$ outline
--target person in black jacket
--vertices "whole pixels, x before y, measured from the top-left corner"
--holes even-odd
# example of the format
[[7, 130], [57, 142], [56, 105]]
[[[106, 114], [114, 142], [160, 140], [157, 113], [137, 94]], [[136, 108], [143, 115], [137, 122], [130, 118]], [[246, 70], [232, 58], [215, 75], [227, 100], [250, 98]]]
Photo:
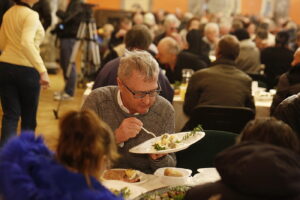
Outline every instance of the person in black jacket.
[[274, 112], [274, 117], [281, 120], [290, 125], [290, 126], [297, 134], [300, 139], [300, 93], [299, 93], [289, 97], [280, 103], [277, 107]]
[[266, 77], [267, 81], [267, 89], [271, 89], [275, 87], [277, 84], [279, 76], [287, 71], [291, 68], [291, 63], [293, 59], [293, 53], [294, 52], [289, 49], [288, 50], [289, 34], [286, 32], [282, 31], [276, 34], [276, 42], [274, 47], [268, 47], [262, 50], [261, 53], [261, 63], [265, 65], [264, 73]]
[[276, 94], [273, 99], [270, 111], [270, 112], [272, 116], [276, 108], [283, 100], [292, 95], [300, 92], [300, 48], [295, 52], [294, 57], [294, 59], [292, 63], [292, 68], [287, 72], [281, 75], [278, 82]]
[[166, 75], [171, 83], [175, 83], [177, 81], [182, 81], [182, 69], [191, 69], [195, 71], [202, 69], [207, 67], [206, 63], [198, 56], [192, 53], [185, 51], [180, 51], [178, 42], [174, 39], [170, 37], [166, 37], [162, 39], [161, 39], [157, 46], [158, 50], [157, 58], [161, 64], [164, 64], [163, 69], [164, 67], [166, 71]]
[[268, 144], [253, 142], [243, 142], [243, 143], [233, 146], [218, 154], [215, 160], [215, 165], [221, 177], [221, 180], [213, 183], [209, 183], [202, 185], [195, 186], [186, 193], [184, 200], [237, 200], [272, 200], [295, 200], [300, 198], [300, 156], [294, 152], [284, 148]]
[[76, 39], [77, 32], [80, 24], [84, 17], [84, 12], [83, 5], [81, 0], [70, 0], [68, 5], [66, 11], [58, 10], [56, 14], [62, 21], [58, 26], [57, 36], [60, 38], [60, 65], [63, 71], [65, 82], [64, 94], [58, 93], [54, 97], [55, 100], [66, 99], [70, 99], [74, 95], [76, 83], [76, 69], [75, 64], [72, 64], [72, 67], [70, 71], [69, 77], [67, 77], [67, 72], [72, 52]]
[[49, 2], [49, 0], [39, 0], [39, 2], [34, 5], [33, 8], [33, 9], [39, 13], [40, 20], [45, 30], [47, 30], [51, 25], [52, 21], [51, 10]]

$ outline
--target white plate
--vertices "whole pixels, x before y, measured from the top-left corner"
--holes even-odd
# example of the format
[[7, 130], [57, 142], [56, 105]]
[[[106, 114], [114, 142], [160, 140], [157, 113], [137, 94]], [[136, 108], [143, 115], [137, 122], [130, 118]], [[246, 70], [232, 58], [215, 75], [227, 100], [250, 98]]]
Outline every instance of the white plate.
[[[187, 185], [190, 177], [192, 173], [192, 170], [183, 168], [167, 167], [162, 167], [164, 168], [160, 168], [155, 171], [154, 175], [158, 177], [163, 184], [168, 185]], [[183, 176], [175, 177], [177, 176], [168, 176], [164, 175], [165, 169], [167, 169], [168, 168], [181, 172]]]
[[194, 184], [202, 184], [210, 182], [214, 182], [220, 180], [221, 178], [216, 168], [200, 168], [196, 170], [200, 173], [198, 173], [193, 176], [193, 180]]
[[[191, 136], [187, 139], [179, 143], [177, 143], [177, 147], [175, 148], [163, 150], [158, 150], [154, 149], [153, 144], [158, 141], [161, 140], [161, 136], [148, 140], [130, 149], [129, 152], [133, 153], [142, 154], [160, 154], [177, 152], [183, 150], [187, 148], [191, 145], [203, 138], [205, 135], [205, 133], [203, 132], [195, 132], [197, 133], [193, 136]], [[189, 132], [179, 132], [181, 133], [171, 134], [174, 135], [180, 140], [188, 133], [191, 133]]]
[[[140, 181], [138, 182], [130, 183], [125, 181], [119, 180], [117, 181], [121, 181], [126, 183], [133, 184], [137, 185], [145, 182], [148, 180], [148, 176], [144, 173], [138, 170], [134, 170], [137, 171], [138, 175], [140, 179]], [[116, 168], [112, 169], [109, 170], [127, 170], [125, 169], [119, 168]], [[105, 179], [103, 176], [105, 172], [106, 174], [106, 172], [105, 170], [101, 178], [104, 180], [112, 180], [110, 179]]]
[[130, 200], [128, 199], [133, 199], [138, 196], [148, 191], [144, 188], [121, 181], [111, 180], [106, 180], [101, 183], [107, 188], [110, 190], [111, 189], [120, 190], [125, 187], [129, 188], [130, 192], [130, 196], [124, 199]]

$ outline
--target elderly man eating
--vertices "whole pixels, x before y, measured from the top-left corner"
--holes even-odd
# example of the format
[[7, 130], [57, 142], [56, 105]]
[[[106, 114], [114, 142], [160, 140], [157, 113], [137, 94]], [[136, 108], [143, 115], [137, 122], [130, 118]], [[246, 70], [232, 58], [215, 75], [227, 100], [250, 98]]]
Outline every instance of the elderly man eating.
[[117, 77], [118, 86], [108, 86], [95, 89], [87, 98], [81, 109], [92, 109], [114, 130], [116, 142], [119, 146], [119, 152], [122, 156], [118, 163], [115, 164], [114, 167], [123, 168], [131, 168], [140, 170], [146, 173], [153, 173], [157, 168], [176, 165], [176, 159], [174, 154], [134, 154], [129, 152], [129, 149], [153, 137], [145, 132], [140, 128], [144, 127], [154, 133], [158, 136], [167, 133], [174, 133], [174, 110], [171, 104], [164, 98], [158, 95], [160, 91], [160, 87], [158, 81], [159, 66], [155, 59], [148, 53], [144, 51], [133, 51], [121, 58], [120, 65], [118, 71], [118, 79]]

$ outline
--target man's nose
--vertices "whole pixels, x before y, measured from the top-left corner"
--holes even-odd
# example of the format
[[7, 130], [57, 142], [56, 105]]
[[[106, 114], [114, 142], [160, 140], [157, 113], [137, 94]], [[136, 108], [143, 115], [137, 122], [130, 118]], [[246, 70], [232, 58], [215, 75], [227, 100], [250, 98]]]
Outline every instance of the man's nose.
[[149, 105], [151, 100], [150, 98], [151, 98], [148, 93], [142, 100], [145, 105]]

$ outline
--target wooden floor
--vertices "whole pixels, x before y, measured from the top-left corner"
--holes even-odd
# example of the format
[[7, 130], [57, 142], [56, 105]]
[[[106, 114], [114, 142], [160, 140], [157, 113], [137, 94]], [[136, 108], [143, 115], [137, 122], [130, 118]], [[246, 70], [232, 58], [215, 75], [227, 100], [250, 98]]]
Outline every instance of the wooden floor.
[[[57, 74], [50, 74], [50, 88], [41, 91], [39, 106], [37, 120], [37, 124], [36, 133], [44, 136], [46, 143], [50, 149], [54, 150], [56, 143], [58, 135], [58, 121], [53, 114], [53, 110], [57, 108], [58, 102], [53, 100], [53, 92], [62, 90], [64, 86], [64, 83], [61, 72], [59, 70]], [[77, 88], [76, 90], [74, 99], [67, 101], [63, 101], [60, 107], [59, 116], [60, 116], [67, 111], [72, 109], [79, 110], [82, 102], [82, 97], [84, 89]], [[0, 107], [0, 114], [2, 120], [2, 111]], [[1, 122], [0, 125], [1, 128]]]

